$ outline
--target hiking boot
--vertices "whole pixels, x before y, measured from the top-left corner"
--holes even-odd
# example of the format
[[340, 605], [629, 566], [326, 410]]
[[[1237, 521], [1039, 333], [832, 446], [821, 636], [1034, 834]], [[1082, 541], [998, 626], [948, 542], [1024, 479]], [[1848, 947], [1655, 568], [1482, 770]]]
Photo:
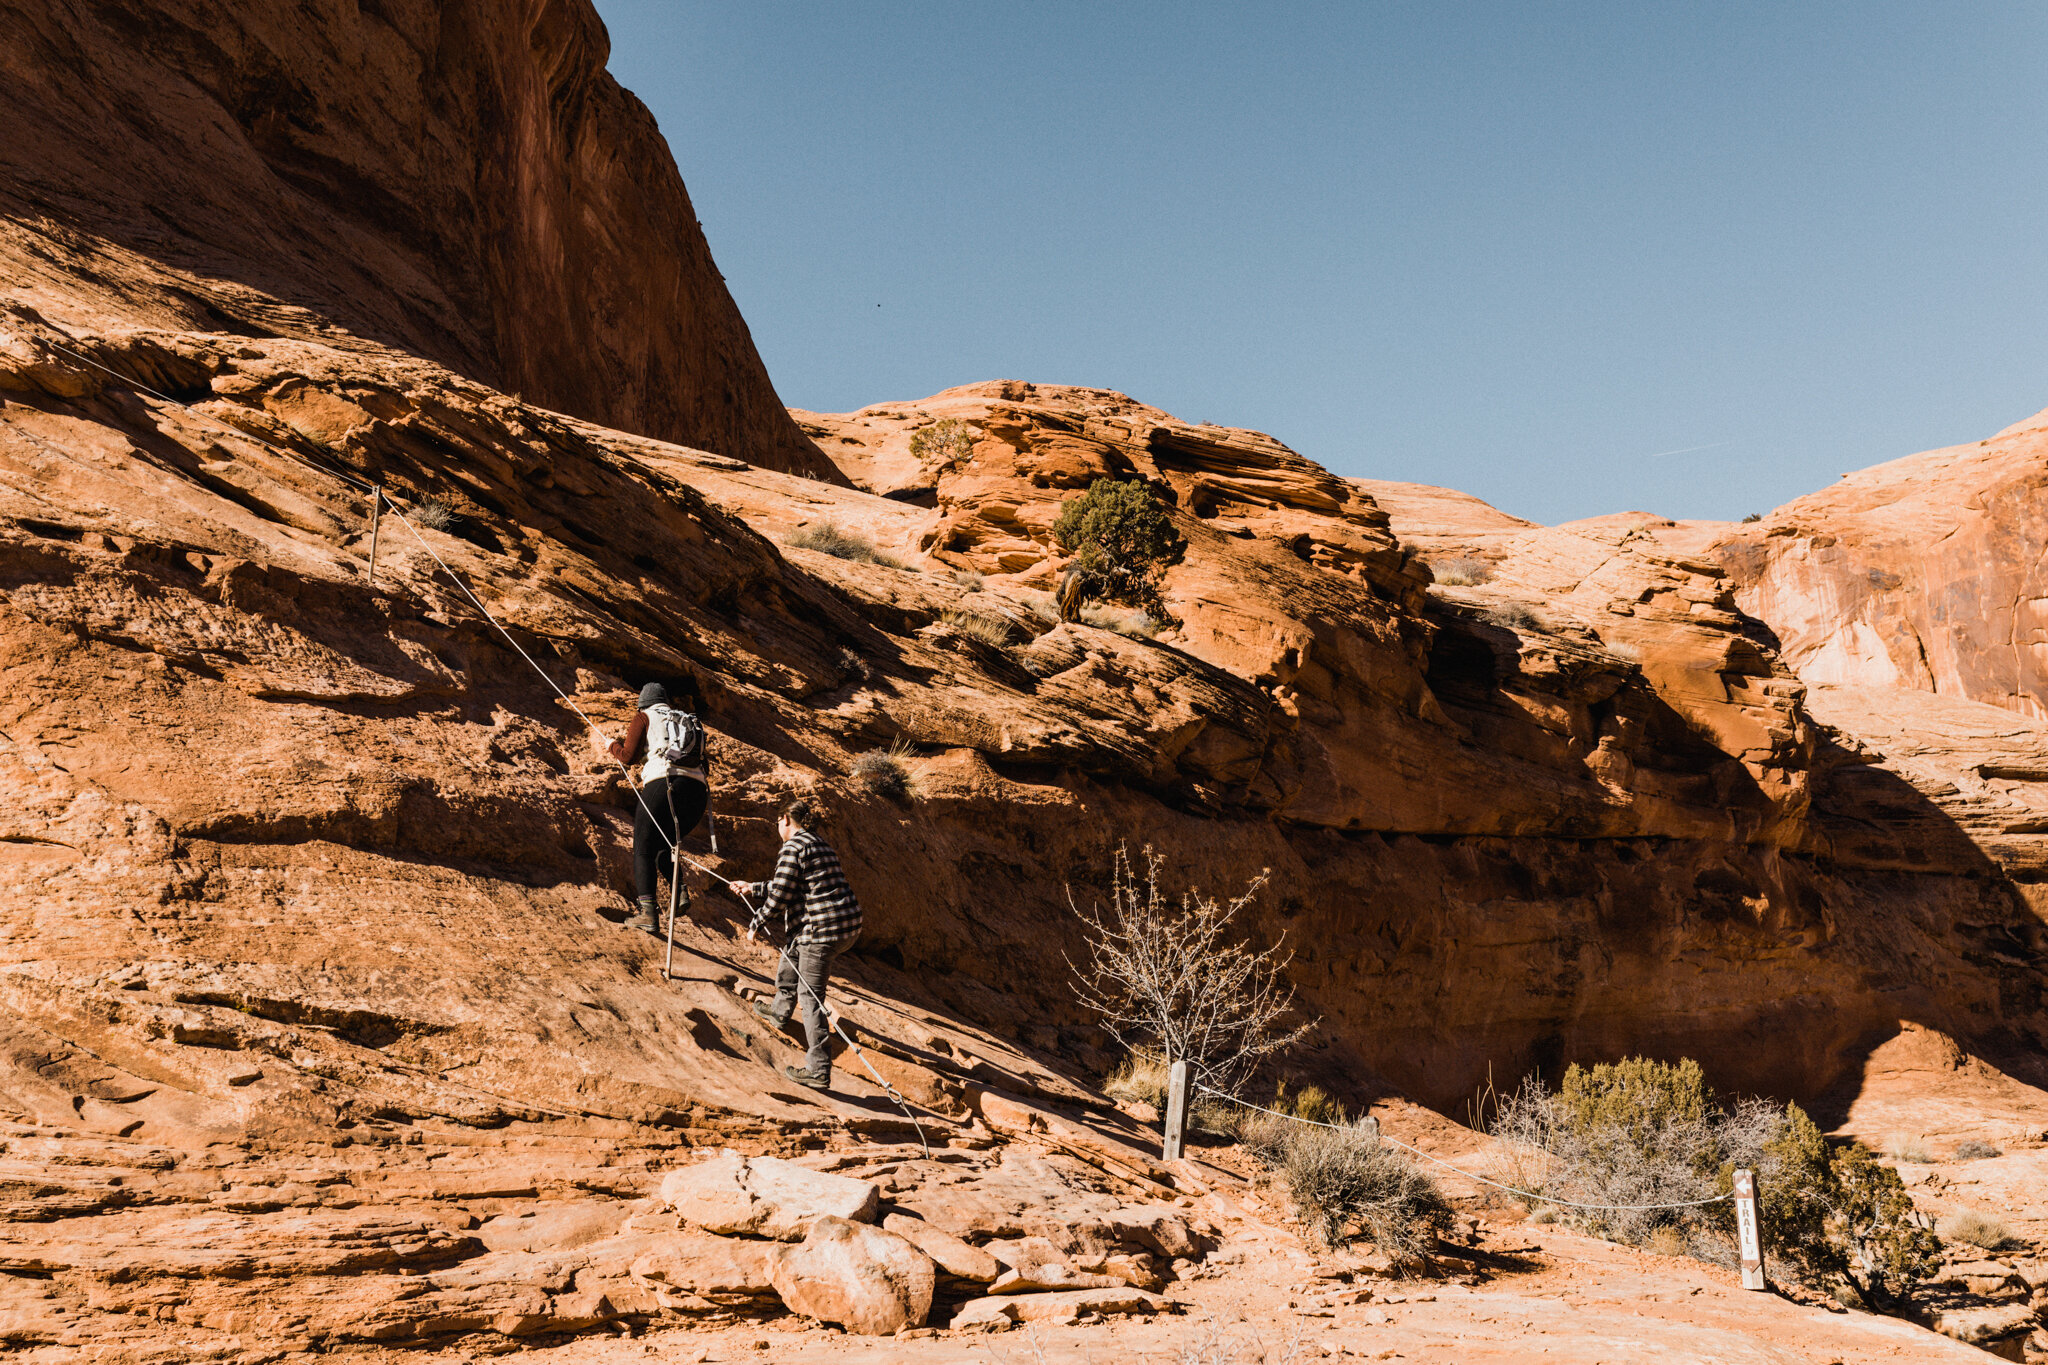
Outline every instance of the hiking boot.
[[635, 910], [627, 919], [624, 926], [629, 929], [638, 929], [658, 938], [660, 931], [655, 904], [652, 898], [644, 897], [637, 899]]
[[777, 1015], [766, 1001], [756, 999], [751, 1006], [751, 1012], [759, 1019], [780, 1031], [788, 1030], [791, 1015]]
[[789, 1065], [784, 1068], [785, 1076], [798, 1084], [817, 1091], [825, 1091], [829, 1089], [830, 1074], [829, 1069], [815, 1072]]

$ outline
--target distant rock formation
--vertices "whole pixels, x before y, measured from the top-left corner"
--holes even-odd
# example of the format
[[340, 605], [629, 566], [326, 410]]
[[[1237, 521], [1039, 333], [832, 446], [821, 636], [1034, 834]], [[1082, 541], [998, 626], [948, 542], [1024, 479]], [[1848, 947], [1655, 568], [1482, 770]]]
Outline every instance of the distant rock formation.
[[1748, 613], [1770, 624], [1786, 662], [1808, 683], [1909, 689], [2001, 707], [2037, 720], [2048, 719], [2048, 413], [2040, 413], [1979, 442], [1914, 455], [1843, 476], [1837, 484], [1795, 500], [1756, 522], [1729, 529], [1713, 551], [1728, 567], [1738, 601]]
[[123, 0], [91, 5], [1, 0], [0, 291], [60, 322], [97, 330], [110, 324], [395, 346], [544, 407], [777, 468], [839, 478], [787, 417], [717, 269], [666, 144], [647, 110], [604, 71], [609, 40], [588, 0], [429, 0], [411, 4], [256, 5], [214, 0]]

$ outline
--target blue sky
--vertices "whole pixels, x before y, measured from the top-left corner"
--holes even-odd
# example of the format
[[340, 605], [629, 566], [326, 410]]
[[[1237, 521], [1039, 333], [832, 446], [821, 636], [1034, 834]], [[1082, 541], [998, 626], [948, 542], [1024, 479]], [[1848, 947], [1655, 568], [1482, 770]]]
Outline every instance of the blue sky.
[[659, 118], [720, 265], [786, 403], [833, 412], [995, 377], [1113, 387], [1186, 418], [1263, 429], [1342, 474], [1448, 484], [1545, 523], [1635, 508], [1684, 517], [1741, 517], [1903, 453], [1977, 439], [2048, 405], [2048, 181], [2041, 164], [2048, 123], [2048, 7], [2035, 3], [1300, 3], [697, 3], [693, 0], [597, 0], [614, 42], [610, 68]]

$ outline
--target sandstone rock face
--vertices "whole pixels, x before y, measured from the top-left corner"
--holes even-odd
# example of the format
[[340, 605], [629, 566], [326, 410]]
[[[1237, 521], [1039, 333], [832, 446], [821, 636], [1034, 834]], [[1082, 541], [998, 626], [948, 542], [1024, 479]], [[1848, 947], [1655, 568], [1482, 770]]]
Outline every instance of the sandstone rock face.
[[734, 1152], [724, 1152], [670, 1174], [662, 1183], [661, 1198], [688, 1222], [716, 1233], [745, 1233], [781, 1239], [800, 1238], [814, 1221], [824, 1216], [869, 1224], [876, 1220], [880, 1193], [873, 1183], [819, 1172], [766, 1156], [750, 1158]]
[[0, 269], [9, 295], [69, 329], [100, 330], [109, 324], [395, 346], [552, 409], [780, 468], [838, 477], [784, 413], [715, 265], [664, 140], [646, 109], [605, 73], [609, 39], [589, 0], [441, 1], [375, 6], [279, 7], [206, 0], [127, 0], [98, 6], [0, 5], [9, 41], [0, 57], [0, 100], [11, 112], [0, 153]]
[[1771, 626], [1786, 663], [1809, 683], [1919, 690], [2002, 707], [2036, 720], [2048, 717], [2048, 588], [2039, 579], [2039, 547], [2048, 531], [2048, 482], [2041, 465], [2048, 448], [2048, 414], [2038, 414], [1981, 442], [1920, 454], [1843, 476], [1840, 483], [1787, 504], [1756, 523], [1726, 528], [1712, 551], [1726, 564], [1743, 609]]
[[866, 1335], [889, 1335], [908, 1327], [922, 1327], [930, 1310], [935, 1282], [933, 1261], [907, 1240], [888, 1231], [828, 1215], [815, 1220], [801, 1243], [780, 1250], [771, 1262], [771, 1277], [778, 1294], [792, 1311]]

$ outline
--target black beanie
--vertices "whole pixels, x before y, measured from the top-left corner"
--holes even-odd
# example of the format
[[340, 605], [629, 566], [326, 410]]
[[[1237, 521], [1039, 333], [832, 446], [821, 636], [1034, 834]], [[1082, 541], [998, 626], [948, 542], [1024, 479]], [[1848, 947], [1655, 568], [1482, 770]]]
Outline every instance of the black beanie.
[[667, 705], [669, 700], [666, 688], [661, 683], [651, 682], [644, 685], [640, 692], [638, 706], [639, 710], [645, 710], [657, 705]]

